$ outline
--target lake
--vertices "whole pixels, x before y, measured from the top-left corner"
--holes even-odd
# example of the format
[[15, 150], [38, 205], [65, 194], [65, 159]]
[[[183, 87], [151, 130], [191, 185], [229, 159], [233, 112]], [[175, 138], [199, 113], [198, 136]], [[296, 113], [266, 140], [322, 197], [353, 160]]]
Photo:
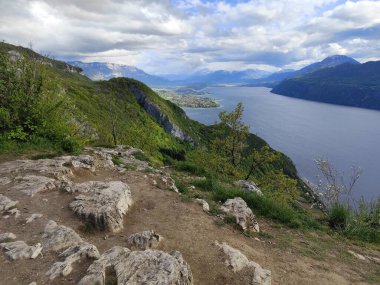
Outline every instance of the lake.
[[218, 119], [218, 115], [221, 110], [232, 111], [238, 102], [243, 102], [245, 109], [243, 121], [250, 126], [250, 131], [265, 139], [272, 147], [288, 155], [296, 165], [300, 176], [314, 182], [318, 181], [318, 170], [315, 165], [314, 160], [318, 158], [327, 158], [337, 170], [344, 172], [344, 176], [348, 179], [350, 173], [350, 169], [353, 165], [362, 167], [363, 173], [354, 190], [354, 196], [359, 199], [362, 195], [366, 200], [376, 199], [380, 194], [380, 112], [376, 111], [321, 103], [291, 98], [271, 93], [269, 88], [259, 87], [210, 87], [205, 90], [212, 94], [207, 97], [213, 97], [220, 101], [221, 107], [210, 109], [199, 109], [183, 108], [189, 117], [202, 123], [209, 125], [215, 123]]

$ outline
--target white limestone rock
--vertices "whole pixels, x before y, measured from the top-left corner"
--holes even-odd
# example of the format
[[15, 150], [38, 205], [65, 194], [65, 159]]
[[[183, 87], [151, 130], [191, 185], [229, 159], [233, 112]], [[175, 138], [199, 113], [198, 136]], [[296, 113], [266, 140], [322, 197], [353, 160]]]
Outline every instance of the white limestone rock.
[[254, 215], [251, 210], [243, 199], [239, 197], [237, 197], [233, 199], [229, 199], [222, 205], [221, 209], [225, 214], [233, 216], [236, 218], [236, 222], [242, 229], [244, 231], [249, 229], [254, 231], [259, 232], [259, 226]]
[[33, 259], [37, 258], [40, 254], [42, 250], [42, 247], [40, 243], [35, 244], [37, 245], [31, 246], [27, 245], [24, 241], [17, 241], [13, 242], [3, 243], [0, 244], [0, 248], [4, 249], [6, 251], [5, 255], [12, 260], [23, 259]]
[[136, 233], [128, 237], [127, 242], [127, 247], [132, 250], [137, 249], [141, 250], [145, 250], [151, 248], [156, 248], [163, 239], [160, 235], [156, 233], [152, 230], [148, 231], [144, 231], [139, 233]]
[[120, 181], [112, 181], [110, 182], [90, 182], [82, 184], [85, 186], [82, 190], [78, 190], [78, 192], [84, 191], [87, 194], [78, 195], [75, 199], [69, 206], [79, 217], [91, 223], [97, 228], [103, 230], [109, 230], [112, 232], [119, 232], [123, 227], [123, 217], [132, 204], [131, 192], [128, 185]]
[[44, 239], [43, 244], [43, 248], [55, 251], [58, 251], [62, 249], [82, 243], [83, 241], [79, 235], [72, 229], [62, 225], [58, 225], [55, 221], [50, 220], [47, 224], [44, 231], [43, 238]]
[[205, 200], [197, 198], [196, 200], [198, 204], [202, 206], [203, 211], [208, 212], [210, 211], [210, 209], [209, 205]]
[[6, 177], [0, 177], [0, 186], [5, 185], [11, 183], [12, 180], [10, 178]]
[[14, 240], [16, 239], [16, 235], [12, 233], [2, 233], [4, 234], [0, 234], [0, 243], [6, 241]]
[[44, 215], [36, 213], [34, 214], [32, 214], [27, 220], [26, 218], [26, 223], [30, 223], [37, 219], [42, 217]]
[[1, 194], [0, 195], [0, 214], [1, 214], [9, 210], [14, 207], [18, 204], [18, 201], [14, 201], [9, 198], [8, 197]]
[[258, 264], [254, 262], [249, 260], [245, 255], [238, 250], [229, 246], [228, 244], [224, 243], [220, 244], [216, 240], [215, 245], [222, 249], [226, 256], [227, 256], [227, 260], [225, 262], [227, 267], [230, 267], [234, 272], [238, 272], [244, 269], [247, 269], [253, 273], [252, 282], [249, 284], [256, 285], [271, 285], [271, 271], [264, 269]]
[[57, 187], [55, 179], [50, 178], [43, 176], [30, 175], [26, 175], [24, 176], [19, 176], [15, 178], [15, 185], [11, 187], [11, 190], [16, 191], [20, 191], [25, 194], [31, 197], [40, 192], [54, 189]]
[[21, 214], [21, 213], [17, 208], [13, 208], [11, 209], [6, 212], [10, 215], [12, 215], [16, 218], [18, 218]]
[[95, 170], [95, 160], [92, 156], [88, 155], [82, 155], [74, 157], [73, 157], [71, 161], [71, 165], [75, 168], [80, 168], [87, 169], [93, 171]]
[[83, 243], [70, 247], [60, 254], [60, 257], [64, 257], [66, 259], [61, 262], [55, 262], [46, 274], [50, 280], [54, 280], [57, 276], [67, 276], [71, 273], [73, 269], [72, 265], [81, 259], [89, 258], [90, 259], [96, 259], [100, 258], [100, 254], [95, 246], [84, 241]]
[[248, 180], [239, 180], [234, 182], [234, 185], [241, 188], [243, 190], [247, 192], [253, 192], [261, 196], [262, 195], [263, 195], [261, 191], [257, 185], [253, 182]]
[[130, 251], [129, 249], [116, 246], [107, 251], [96, 261], [88, 268], [86, 276], [82, 278], [78, 285], [88, 285], [92, 284], [105, 285], [105, 271], [107, 267], [113, 267], [116, 273], [118, 284], [141, 285], [188, 285], [193, 284], [193, 277], [189, 265], [183, 259], [182, 255], [178, 252], [173, 252], [169, 254], [161, 251], [148, 249], [144, 251]]

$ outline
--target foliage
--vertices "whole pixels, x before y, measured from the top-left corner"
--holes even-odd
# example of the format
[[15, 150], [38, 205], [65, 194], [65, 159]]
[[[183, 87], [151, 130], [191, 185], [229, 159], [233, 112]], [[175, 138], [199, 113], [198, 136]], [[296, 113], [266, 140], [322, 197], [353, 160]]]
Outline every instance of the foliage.
[[242, 118], [244, 109], [243, 104], [240, 102], [234, 110], [230, 113], [223, 111], [219, 114], [219, 118], [221, 122], [219, 130], [217, 128], [218, 133], [215, 137], [211, 144], [212, 145], [212, 149], [222, 157], [226, 158], [226, 162], [230, 163], [234, 167], [238, 166], [241, 160], [241, 156], [242, 152], [246, 146], [246, 140], [248, 136], [249, 132], [249, 127], [242, 122]]

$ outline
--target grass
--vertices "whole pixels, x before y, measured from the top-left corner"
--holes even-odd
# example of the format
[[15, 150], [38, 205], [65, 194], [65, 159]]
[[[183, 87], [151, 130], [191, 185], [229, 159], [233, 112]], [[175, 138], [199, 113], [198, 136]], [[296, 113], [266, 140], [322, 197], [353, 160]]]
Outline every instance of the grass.
[[245, 192], [238, 188], [223, 184], [209, 177], [208, 179], [199, 181], [193, 181], [194, 185], [204, 191], [210, 192], [212, 200], [223, 203], [228, 199], [239, 197], [243, 198], [247, 204], [253, 211], [256, 214], [260, 216], [266, 217], [292, 228], [308, 228], [321, 229], [321, 224], [307, 213], [300, 209], [295, 208], [289, 205], [284, 202], [278, 201], [271, 197], [250, 192]]
[[177, 170], [187, 172], [193, 174], [193, 175], [202, 176], [206, 175], [208, 173], [203, 168], [191, 162], [187, 161], [180, 161], [175, 164], [175, 167]]
[[137, 160], [149, 162], [150, 160], [143, 152], [139, 151], [134, 153], [133, 154], [133, 158], [134, 156]]
[[115, 165], [120, 166], [122, 165], [122, 162], [120, 156], [114, 155], [113, 154], [112, 161]]

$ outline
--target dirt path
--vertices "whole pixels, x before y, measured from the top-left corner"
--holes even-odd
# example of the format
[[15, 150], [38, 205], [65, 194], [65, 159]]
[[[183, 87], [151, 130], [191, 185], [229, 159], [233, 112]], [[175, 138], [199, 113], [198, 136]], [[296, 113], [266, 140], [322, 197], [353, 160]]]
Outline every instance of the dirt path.
[[[229, 225], [220, 225], [217, 218], [203, 212], [201, 206], [193, 202], [182, 202], [177, 193], [160, 189], [153, 185], [152, 178], [143, 172], [129, 171], [123, 174], [116, 171], [104, 171], [93, 173], [86, 170], [76, 171], [74, 181], [79, 182], [95, 180], [121, 180], [130, 186], [134, 203], [124, 219], [124, 229], [116, 234], [101, 232], [89, 233], [83, 230], [83, 224], [67, 206], [76, 196], [55, 190], [38, 193], [33, 199], [13, 191], [8, 191], [6, 186], [0, 186], [0, 193], [19, 201], [18, 208], [22, 215], [18, 218], [0, 219], [0, 233], [11, 232], [17, 235], [17, 240], [23, 240], [30, 244], [40, 242], [45, 225], [50, 219], [74, 229], [87, 241], [97, 246], [101, 253], [115, 245], [126, 246], [126, 239], [131, 234], [145, 230], [153, 230], [163, 236], [164, 240], [159, 249], [169, 252], [175, 250], [180, 251], [190, 265], [194, 278], [194, 284], [211, 285], [228, 285], [248, 284], [249, 277], [244, 272], [234, 273], [225, 264], [225, 255], [214, 245], [214, 241], [226, 242], [231, 246], [240, 250], [249, 258], [272, 272], [272, 284], [375, 284], [363, 277], [377, 269], [375, 265], [353, 259], [348, 255], [343, 258], [338, 254], [346, 247], [334, 239], [312, 235], [271, 226], [265, 220], [258, 220], [262, 230], [274, 237], [269, 242], [244, 236], [240, 231]], [[46, 253], [34, 260], [20, 260], [9, 262], [1, 252], [0, 257], [1, 269], [0, 274], [0, 285], [26, 285], [34, 281], [38, 284], [76, 284], [84, 274], [90, 262], [76, 263], [73, 273], [66, 277], [59, 277], [50, 283], [44, 273], [59, 259], [55, 253]], [[25, 219], [33, 213], [42, 213], [43, 217], [29, 224], [25, 224]], [[331, 251], [321, 248], [322, 256], [318, 255], [318, 240], [331, 245]]]

